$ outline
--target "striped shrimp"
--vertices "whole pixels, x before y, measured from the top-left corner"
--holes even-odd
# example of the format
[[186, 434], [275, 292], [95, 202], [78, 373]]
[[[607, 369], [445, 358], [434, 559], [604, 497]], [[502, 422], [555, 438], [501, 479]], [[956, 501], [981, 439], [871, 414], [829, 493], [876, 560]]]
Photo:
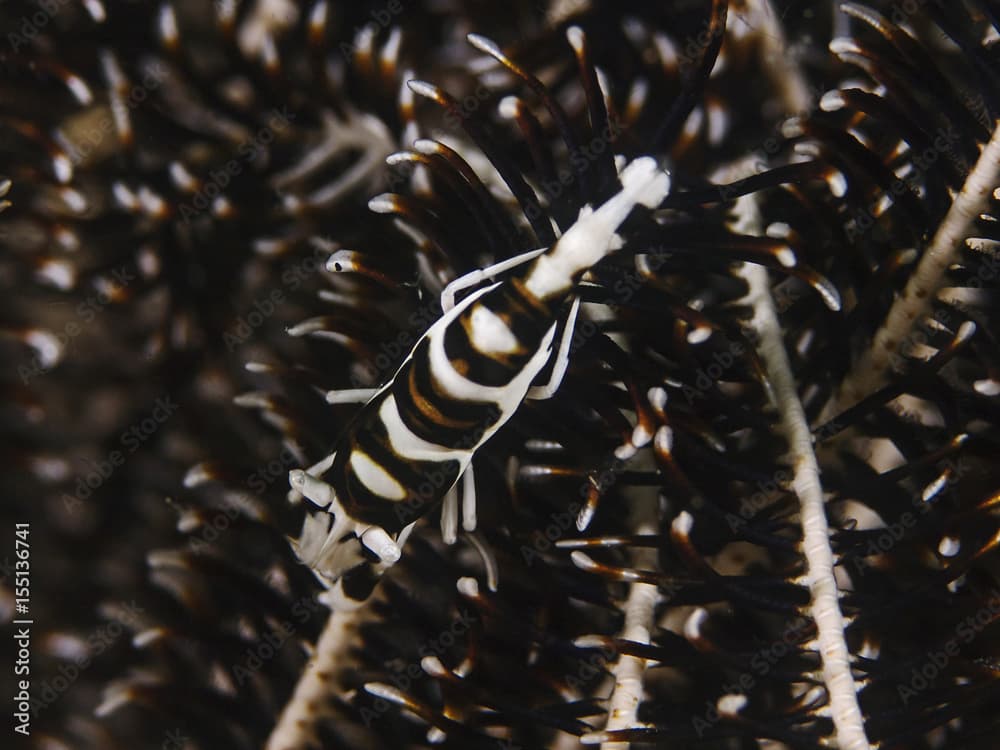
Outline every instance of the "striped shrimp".
[[[460, 510], [456, 484], [462, 482], [461, 521], [466, 532], [476, 528], [475, 482], [471, 465], [476, 453], [516, 412], [525, 399], [545, 399], [555, 394], [565, 373], [579, 300], [575, 289], [586, 271], [623, 244], [616, 231], [638, 203], [650, 209], [659, 205], [669, 192], [669, 176], [649, 157], [639, 157], [619, 172], [622, 189], [598, 207], [584, 206], [577, 219], [551, 247], [533, 250], [454, 280], [442, 293], [443, 314], [420, 338], [393, 377], [378, 390], [332, 391], [327, 400], [365, 402], [329, 456], [310, 468], [290, 471], [290, 485], [318, 507], [309, 511], [299, 539], [293, 542], [296, 552], [329, 589], [324, 600], [338, 608], [356, 607], [369, 596], [382, 573], [397, 560], [415, 522], [442, 501], [442, 534], [448, 544], [456, 539]], [[511, 274], [455, 302], [455, 293], [506, 272]], [[548, 383], [536, 386], [535, 379], [551, 362], [552, 370]], [[563, 320], [562, 334], [556, 344], [556, 333]]]

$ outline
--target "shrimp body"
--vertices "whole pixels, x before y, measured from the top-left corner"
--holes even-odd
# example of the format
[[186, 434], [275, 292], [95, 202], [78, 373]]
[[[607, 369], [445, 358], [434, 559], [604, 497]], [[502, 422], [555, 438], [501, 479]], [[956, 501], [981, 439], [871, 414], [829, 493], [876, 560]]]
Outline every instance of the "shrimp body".
[[[551, 397], [564, 373], [578, 302], [574, 290], [587, 269], [622, 245], [616, 231], [637, 204], [655, 208], [667, 194], [670, 179], [648, 156], [632, 161], [620, 174], [623, 189], [595, 210], [588, 206], [552, 247], [524, 254], [510, 277], [474, 292], [449, 309], [424, 333], [392, 378], [371, 396], [348, 426], [332, 454], [311, 469], [290, 472], [290, 485], [318, 507], [307, 516], [295, 549], [300, 556], [330, 588], [334, 604], [353, 607], [367, 598], [382, 572], [399, 559], [400, 549], [416, 521], [445, 498], [442, 525], [446, 539], [454, 536], [458, 507], [449, 508], [447, 495], [466, 472], [463, 525], [468, 532], [476, 528], [471, 464], [477, 451], [515, 414], [525, 399]], [[553, 379], [546, 387], [533, 386], [536, 377], [552, 362]], [[563, 335], [557, 348], [554, 334], [564, 318]], [[473, 272], [472, 284], [483, 278], [483, 272]], [[464, 281], [459, 278], [442, 295]]]

